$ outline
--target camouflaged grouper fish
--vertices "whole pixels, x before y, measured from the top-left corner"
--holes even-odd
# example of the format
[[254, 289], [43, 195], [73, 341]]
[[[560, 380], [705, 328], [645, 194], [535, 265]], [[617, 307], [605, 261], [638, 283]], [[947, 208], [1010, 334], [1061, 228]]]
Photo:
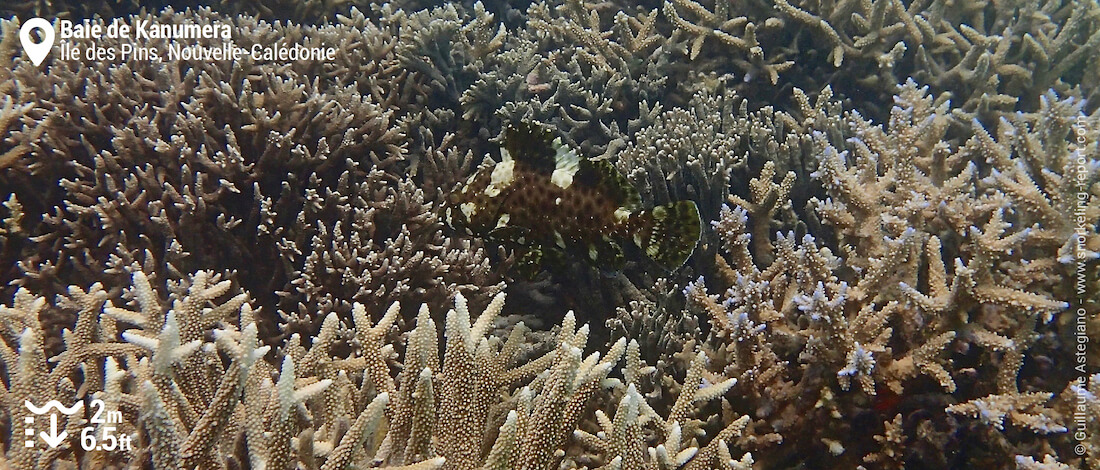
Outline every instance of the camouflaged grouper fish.
[[506, 129], [501, 161], [481, 169], [470, 178], [462, 189], [451, 194], [446, 216], [449, 226], [472, 235], [481, 236], [516, 249], [521, 269], [531, 277], [542, 267], [564, 261], [568, 253], [578, 253], [603, 270], [618, 270], [624, 265], [623, 240], [631, 240], [653, 261], [671, 272], [681, 266], [691, 254], [699, 239], [701, 227], [698, 209], [694, 201], [680, 201], [646, 210], [642, 209], [639, 194], [626, 178], [608, 161], [582, 158], [574, 150], [567, 148], [547, 130], [527, 123]]

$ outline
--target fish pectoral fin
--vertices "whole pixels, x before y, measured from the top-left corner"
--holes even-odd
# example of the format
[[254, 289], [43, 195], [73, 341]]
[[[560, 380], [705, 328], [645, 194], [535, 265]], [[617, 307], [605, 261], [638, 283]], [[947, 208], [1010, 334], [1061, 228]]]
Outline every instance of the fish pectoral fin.
[[701, 234], [701, 223], [698, 209], [694, 201], [681, 201], [656, 207], [651, 210], [641, 211], [631, 216], [639, 230], [634, 235], [634, 241], [645, 253], [648, 257], [670, 271], [681, 267], [695, 249]]

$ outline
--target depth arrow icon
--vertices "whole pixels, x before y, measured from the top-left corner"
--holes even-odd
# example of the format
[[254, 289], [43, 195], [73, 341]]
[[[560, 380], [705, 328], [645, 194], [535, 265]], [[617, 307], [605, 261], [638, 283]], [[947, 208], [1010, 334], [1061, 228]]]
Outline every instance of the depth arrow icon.
[[51, 414], [51, 426], [50, 435], [45, 432], [40, 432], [41, 437], [50, 448], [55, 448], [63, 442], [67, 436], [67, 431], [62, 430], [60, 434], [57, 434], [57, 414]]

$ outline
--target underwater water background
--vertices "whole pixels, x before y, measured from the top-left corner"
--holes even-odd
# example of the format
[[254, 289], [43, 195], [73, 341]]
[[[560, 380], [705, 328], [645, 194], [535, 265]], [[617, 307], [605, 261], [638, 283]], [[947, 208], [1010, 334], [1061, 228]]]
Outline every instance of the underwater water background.
[[[20, 0], [0, 2], [0, 442], [0, 468], [405, 469], [1100, 469], [1100, 294], [1100, 61], [1100, 4], [1095, 0], [950, 2], [942, 0], [750, 0], [389, 2], [273, 0], [182, 2]], [[23, 31], [33, 17], [54, 28], [52, 44], [37, 47], [47, 31]]]

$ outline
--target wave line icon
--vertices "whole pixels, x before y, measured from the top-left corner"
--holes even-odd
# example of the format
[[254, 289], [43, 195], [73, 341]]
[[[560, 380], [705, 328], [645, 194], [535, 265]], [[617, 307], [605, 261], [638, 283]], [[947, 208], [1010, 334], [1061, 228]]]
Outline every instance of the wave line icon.
[[36, 406], [28, 400], [25, 400], [25, 405], [32, 413], [40, 415], [49, 412], [50, 408], [55, 408], [62, 413], [66, 415], [72, 415], [83, 408], [84, 402], [80, 401], [75, 402], [73, 406], [66, 408], [57, 400], [51, 400], [41, 407]]

